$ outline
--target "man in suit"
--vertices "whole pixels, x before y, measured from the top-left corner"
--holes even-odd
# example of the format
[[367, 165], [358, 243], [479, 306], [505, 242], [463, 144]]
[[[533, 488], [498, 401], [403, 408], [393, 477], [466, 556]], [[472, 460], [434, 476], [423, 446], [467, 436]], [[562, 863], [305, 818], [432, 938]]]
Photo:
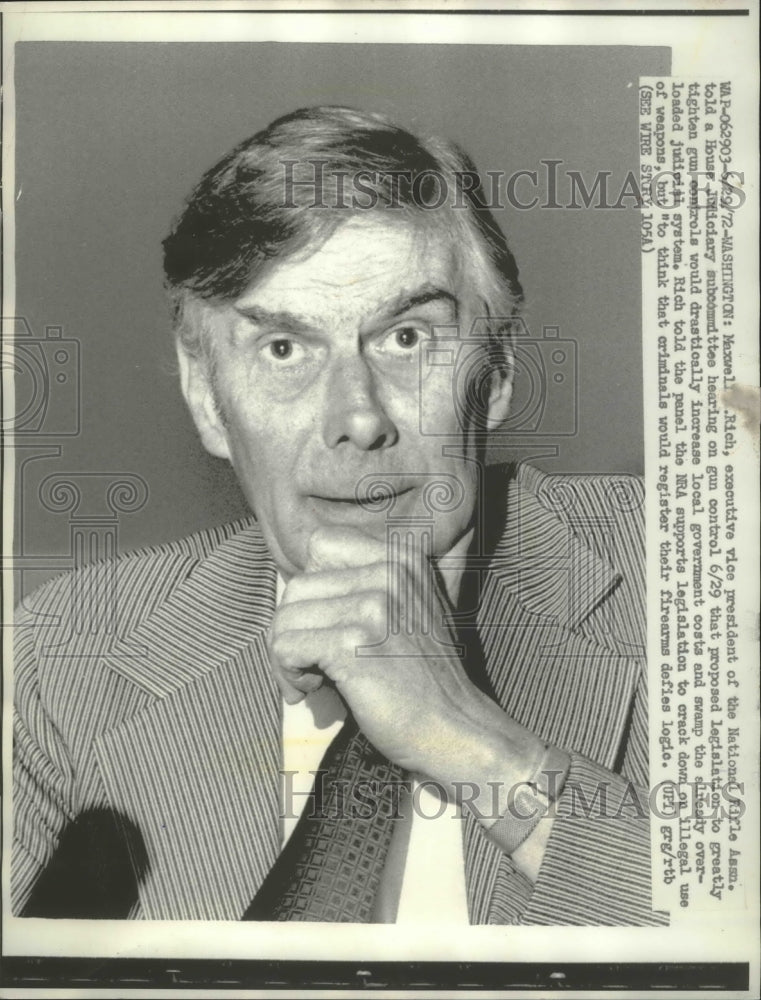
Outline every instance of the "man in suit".
[[[511, 391], [511, 331], [519, 319], [521, 293], [515, 261], [483, 198], [472, 163], [450, 143], [416, 137], [381, 117], [340, 108], [314, 108], [288, 115], [236, 148], [202, 178], [164, 245], [166, 280], [174, 311], [182, 391], [206, 449], [232, 463], [255, 518], [54, 580], [29, 602], [17, 622], [14, 900], [19, 911], [39, 914], [106, 835], [81, 817], [112, 817], [109, 835], [135, 877], [122, 915], [165, 918], [584, 923], [651, 923], [647, 803], [631, 782], [647, 783], [646, 699], [642, 658], [641, 491], [628, 477], [546, 477], [526, 468], [485, 473], [484, 444], [508, 416]], [[116, 595], [116, 632], [80, 626], [88, 595], [108, 585]], [[338, 819], [310, 807], [335, 803], [342, 788]], [[311, 778], [322, 765], [329, 779], [317, 796]]]

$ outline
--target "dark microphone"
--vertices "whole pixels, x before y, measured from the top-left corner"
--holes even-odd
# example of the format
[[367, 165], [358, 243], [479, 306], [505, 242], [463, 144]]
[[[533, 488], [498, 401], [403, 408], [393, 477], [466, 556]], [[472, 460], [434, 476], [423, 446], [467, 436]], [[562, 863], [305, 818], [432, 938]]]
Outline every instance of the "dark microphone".
[[106, 808], [92, 808], [83, 812], [64, 828], [57, 848], [38, 878], [21, 915], [27, 917], [85, 919], [126, 919], [138, 898], [138, 887], [148, 873], [149, 863], [143, 836], [133, 822], [121, 814]]

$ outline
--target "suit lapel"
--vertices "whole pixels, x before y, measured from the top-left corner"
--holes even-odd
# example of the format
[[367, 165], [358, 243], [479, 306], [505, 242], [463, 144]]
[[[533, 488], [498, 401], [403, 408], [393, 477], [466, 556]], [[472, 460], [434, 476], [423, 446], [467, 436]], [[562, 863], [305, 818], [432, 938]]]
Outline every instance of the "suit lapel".
[[274, 611], [276, 569], [254, 524], [219, 545], [154, 613], [125, 639], [148, 651], [143, 658], [113, 656], [108, 665], [152, 696], [152, 705], [96, 739], [96, 756], [111, 806], [135, 821], [145, 839], [150, 865], [140, 896], [144, 916], [155, 919], [239, 919], [279, 851], [280, 698], [271, 676], [264, 637]]
[[[594, 633], [611, 626], [607, 607], [616, 603], [622, 578], [608, 562], [595, 553], [582, 534], [604, 534], [611, 513], [591, 510], [584, 477], [563, 476], [560, 481], [530, 469], [508, 483], [506, 528], [489, 560], [476, 617], [487, 674], [494, 695], [505, 711], [546, 740], [589, 757], [613, 769], [624, 737], [641, 666], [636, 657], [623, 655], [608, 639], [598, 642]], [[468, 812], [464, 830], [466, 874], [471, 922], [488, 922], [492, 905], [511, 881], [516, 897], [527, 890], [509, 860], [490, 842]], [[572, 513], [588, 511], [584, 526]]]

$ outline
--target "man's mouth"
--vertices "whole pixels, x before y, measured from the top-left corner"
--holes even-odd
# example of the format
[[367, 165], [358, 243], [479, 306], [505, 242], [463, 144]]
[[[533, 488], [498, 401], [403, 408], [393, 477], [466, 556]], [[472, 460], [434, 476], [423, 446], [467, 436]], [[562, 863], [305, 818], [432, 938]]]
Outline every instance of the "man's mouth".
[[412, 486], [401, 489], [388, 490], [380, 485], [376, 488], [359, 495], [354, 494], [314, 493], [307, 494], [309, 499], [339, 506], [372, 510], [386, 507], [401, 497], [412, 491]]

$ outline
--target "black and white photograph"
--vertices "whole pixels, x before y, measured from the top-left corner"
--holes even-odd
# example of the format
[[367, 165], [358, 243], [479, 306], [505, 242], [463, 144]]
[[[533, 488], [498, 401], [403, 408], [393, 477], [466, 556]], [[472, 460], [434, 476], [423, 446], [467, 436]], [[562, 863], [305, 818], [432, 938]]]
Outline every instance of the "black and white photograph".
[[[633, 5], [499, 5], [487, 10], [241, 4], [222, 10], [121, 5], [18, 12], [3, 4], [3, 307], [4, 686], [3, 951], [8, 997], [33, 989], [247, 995], [248, 989], [505, 990], [752, 996], [758, 977], [757, 633], [758, 459], [757, 246], [757, 67], [747, 33], [758, 21], [758, 5], [629, 9]], [[689, 43], [713, 33], [713, 62]]]

